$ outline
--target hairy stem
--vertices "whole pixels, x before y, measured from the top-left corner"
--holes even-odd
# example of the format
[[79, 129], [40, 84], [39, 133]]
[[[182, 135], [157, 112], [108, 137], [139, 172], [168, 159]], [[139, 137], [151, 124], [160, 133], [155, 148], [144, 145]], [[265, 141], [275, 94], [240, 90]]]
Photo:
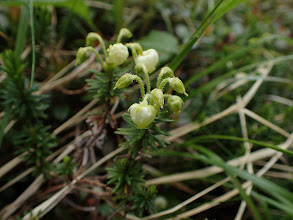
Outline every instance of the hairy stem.
[[95, 35], [100, 44], [101, 44], [105, 58], [106, 61], [108, 58], [108, 56], [105, 44], [102, 38], [99, 34], [97, 34]]
[[145, 94], [144, 84], [143, 81], [139, 76], [135, 75], [135, 80], [139, 83], [140, 87], [140, 90], [142, 98], [144, 98]]
[[173, 70], [172, 72], [162, 71], [161, 71], [157, 78], [157, 81], [156, 88], [160, 88], [160, 85], [164, 76], [171, 77], [175, 76], [174, 75]]
[[163, 90], [165, 85], [167, 85], [165, 84], [169, 82], [169, 78], [164, 79], [161, 83], [160, 82], [159, 89]]
[[95, 54], [105, 70], [106, 68], [106, 67], [105, 63], [100, 55], [94, 48], [90, 46], [91, 47], [88, 47], [90, 51], [94, 52], [92, 53], [96, 53]]
[[145, 66], [143, 64], [143, 70], [146, 82], [147, 89], [147, 93], [150, 93], [151, 92], [151, 88], [150, 84], [149, 75], [147, 70]]

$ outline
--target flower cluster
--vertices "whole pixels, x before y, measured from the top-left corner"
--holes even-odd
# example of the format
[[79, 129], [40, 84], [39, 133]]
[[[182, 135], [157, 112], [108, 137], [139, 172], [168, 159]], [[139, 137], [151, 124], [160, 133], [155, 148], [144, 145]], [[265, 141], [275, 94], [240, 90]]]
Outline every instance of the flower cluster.
[[[132, 34], [128, 29], [125, 28], [121, 29], [117, 38], [117, 42], [111, 45], [106, 49], [105, 43], [104, 42], [102, 38], [99, 34], [92, 32], [87, 35], [86, 40], [86, 47], [82, 47], [77, 51], [76, 58], [76, 65], [77, 65], [83, 62], [86, 58], [89, 52], [95, 53], [100, 62], [105, 70], [114, 69], [119, 65], [123, 64], [127, 59], [129, 55], [128, 48], [120, 42], [121, 42], [122, 38], [128, 38], [132, 37]], [[97, 40], [101, 44], [103, 51], [105, 59], [105, 62], [102, 58], [98, 52], [91, 46]]]
[[[123, 64], [128, 59], [129, 55], [129, 48], [135, 63], [135, 69], [136, 74], [126, 73], [120, 77], [115, 86], [114, 89], [122, 89], [127, 87], [135, 81], [139, 83], [142, 101], [134, 104], [130, 106], [129, 110], [132, 121], [136, 124], [138, 129], [146, 129], [154, 120], [166, 102], [169, 112], [174, 113], [179, 113], [183, 105], [183, 101], [179, 96], [168, 94], [164, 94], [164, 88], [167, 83], [170, 87], [178, 93], [187, 95], [184, 84], [179, 78], [174, 76], [173, 70], [168, 67], [163, 67], [160, 72], [157, 79], [156, 88], [151, 89], [149, 74], [154, 72], [159, 61], [159, 57], [158, 52], [154, 49], [149, 49], [144, 51], [141, 45], [135, 42], [123, 44], [121, 42], [122, 37], [128, 38], [132, 36], [132, 34], [128, 29], [124, 28], [120, 30], [117, 40], [117, 42], [111, 45], [107, 49], [102, 38], [96, 33], [89, 33], [86, 39], [86, 47], [83, 47], [78, 50], [76, 58], [76, 65], [82, 63], [86, 58], [89, 51], [95, 53], [102, 66], [107, 72], [111, 72], [119, 65]], [[91, 46], [97, 39], [102, 47], [105, 59], [105, 62], [98, 52]]]
[[[157, 83], [155, 88], [151, 90], [151, 87], [149, 79], [149, 74], [155, 71], [157, 65], [159, 60], [158, 52], [153, 49], [143, 51], [142, 47], [137, 43], [129, 43], [125, 45], [130, 48], [135, 62], [135, 70], [136, 74], [126, 73], [116, 82], [114, 89], [122, 89], [128, 87], [133, 81], [137, 81], [140, 86], [140, 90], [142, 98], [142, 101], [134, 104], [130, 106], [129, 110], [132, 121], [136, 124], [138, 129], [146, 129], [154, 120], [159, 113], [160, 109], [164, 107], [165, 101], [167, 101], [168, 110], [172, 113], [179, 113], [181, 109], [183, 104], [183, 100], [179, 96], [168, 94], [164, 94], [163, 90], [166, 84], [168, 83], [170, 87], [178, 93], [188, 96], [186, 92], [185, 87], [183, 83], [179, 78], [174, 76], [174, 72], [168, 67], [163, 67], [160, 72], [157, 79]], [[140, 75], [144, 75], [144, 81], [140, 76]], [[145, 83], [147, 90], [145, 93]]]

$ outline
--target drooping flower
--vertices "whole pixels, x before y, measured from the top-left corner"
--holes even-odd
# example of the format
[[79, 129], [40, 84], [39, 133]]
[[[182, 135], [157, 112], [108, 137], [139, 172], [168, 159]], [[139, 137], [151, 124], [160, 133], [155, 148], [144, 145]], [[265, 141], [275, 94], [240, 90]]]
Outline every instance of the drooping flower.
[[172, 96], [168, 98], [168, 102], [167, 102], [169, 110], [171, 111], [169, 112], [175, 113], [179, 113], [181, 109], [183, 104], [183, 101], [179, 96], [173, 95]]
[[154, 120], [156, 116], [156, 112], [155, 108], [147, 103], [148, 102], [142, 101], [144, 102], [136, 103], [130, 106], [129, 110], [132, 121], [137, 125], [137, 128], [142, 129], [146, 129], [148, 125], [152, 123]]
[[124, 73], [126, 74], [122, 75], [116, 83], [114, 89], [122, 89], [127, 87], [132, 83], [134, 79], [134, 75], [129, 73]]
[[183, 95], [188, 96], [188, 93], [187, 95], [185, 87], [182, 81], [177, 77], [172, 77], [174, 78], [170, 78], [169, 81], [170, 86], [177, 92], [181, 94], [185, 94]]
[[108, 49], [107, 48], [108, 55], [109, 53], [109, 58], [113, 63], [117, 65], [121, 65], [122, 63], [126, 61], [129, 55], [129, 53], [127, 47], [120, 43], [115, 43], [117, 44], [110, 45]]
[[139, 62], [137, 63], [142, 63], [146, 68], [148, 72], [148, 73], [152, 73], [156, 68], [156, 66], [159, 60], [159, 56], [157, 51], [154, 49], [149, 49], [147, 50], [142, 52], [142, 55], [139, 55], [137, 61]]
[[86, 59], [87, 55], [87, 51], [86, 47], [82, 47], [80, 48], [79, 48], [76, 54], [76, 61], [75, 65], [79, 65], [80, 64]]
[[164, 102], [164, 97], [163, 93], [161, 89], [156, 88], [152, 90], [151, 93], [152, 97], [156, 103], [158, 105], [162, 108], [163, 108]]

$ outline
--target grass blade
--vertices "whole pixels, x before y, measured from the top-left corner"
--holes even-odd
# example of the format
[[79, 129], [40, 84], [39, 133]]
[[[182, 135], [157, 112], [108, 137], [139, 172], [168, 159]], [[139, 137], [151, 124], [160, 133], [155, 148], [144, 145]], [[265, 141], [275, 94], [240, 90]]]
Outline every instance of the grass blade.
[[271, 59], [264, 61], [251, 64], [247, 65], [237, 69], [230, 71], [229, 72], [218, 77], [208, 83], [197, 89], [190, 92], [189, 90], [188, 93], [189, 94], [188, 98], [191, 98], [203, 92], [208, 91], [215, 87], [216, 86], [222, 81], [228, 77], [229, 77], [239, 72], [244, 72], [252, 69], [264, 64], [267, 64], [271, 62], [275, 64], [282, 63], [280, 62], [285, 62], [291, 60], [293, 60], [293, 55], [287, 55], [289, 56], [284, 56]]
[[283, 149], [274, 145], [269, 144], [259, 141], [248, 139], [240, 138], [240, 137], [221, 135], [203, 135], [205, 136], [201, 136], [194, 138], [191, 140], [185, 143], [184, 145], [188, 145], [192, 143], [200, 143], [208, 141], [210, 141], [213, 139], [231, 140], [234, 141], [247, 142], [260, 146], [273, 149], [274, 150], [281, 152], [285, 154], [293, 157], [293, 152], [288, 150]]
[[282, 187], [268, 180], [254, 175], [247, 172], [236, 167], [231, 166], [225, 163], [218, 160], [214, 160], [215, 157], [212, 158], [209, 156], [214, 154], [214, 153], [203, 147], [196, 145], [188, 145], [204, 154], [198, 154], [196, 155], [188, 153], [177, 151], [166, 150], [162, 149], [151, 153], [155, 155], [169, 156], [173, 156], [178, 157], [178, 156], [196, 159], [208, 164], [215, 165], [220, 167], [227, 172], [227, 171], [237, 175], [243, 179], [251, 181], [255, 186], [273, 197], [292, 209], [293, 209], [293, 193]]
[[27, 37], [28, 22], [27, 22], [29, 19], [29, 8], [27, 4], [23, 4], [19, 21], [17, 32], [15, 48], [15, 54], [20, 58], [25, 46], [26, 37]]
[[[261, 220], [261, 216], [253, 202], [250, 196], [246, 194], [245, 190], [243, 189], [241, 184], [240, 182], [232, 171], [228, 169], [225, 170], [225, 171], [230, 178], [235, 187], [238, 189], [239, 193], [243, 199], [244, 200], [245, 200], [247, 204], [250, 208], [255, 219]], [[210, 153], [208, 150], [207, 153], [209, 155], [210, 159], [214, 161], [218, 161], [220, 163], [225, 164], [225, 163], [220, 157], [213, 153]], [[200, 148], [204, 149], [203, 147]]]
[[293, 216], [293, 211], [292, 207], [287, 205], [283, 203], [281, 203], [270, 198], [263, 195], [260, 195], [260, 194], [253, 191], [252, 191], [251, 195], [258, 199], [267, 203], [281, 210], [282, 210], [288, 214], [288, 215]]
[[202, 35], [208, 26], [213, 23], [221, 17], [230, 10], [245, 0], [220, 0], [218, 2], [214, 8], [203, 21], [200, 25], [195, 31], [192, 35], [179, 52], [177, 56], [173, 59], [169, 66], [169, 67], [175, 71], [178, 67], [186, 55], [188, 54], [192, 47]]
[[116, 33], [118, 33], [120, 29], [121, 29], [124, 22], [123, 18], [124, 4], [124, 0], [114, 0], [114, 5], [113, 9], [115, 24]]
[[218, 8], [212, 21], [212, 23], [216, 21], [229, 11], [235, 7], [239, 4], [248, 0], [227, 0], [223, 2], [224, 3]]
[[187, 41], [179, 52], [177, 56], [173, 59], [169, 66], [169, 67], [175, 71], [178, 67], [186, 55], [188, 54], [192, 47], [202, 35], [207, 27], [212, 23], [212, 18], [215, 13], [216, 9], [221, 5], [224, 0], [220, 0], [215, 7], [202, 22], [200, 25], [191, 36], [188, 41]]
[[244, 55], [245, 54], [251, 49], [266, 42], [274, 39], [281, 38], [281, 36], [273, 35], [266, 37], [259, 40], [253, 43], [238, 50], [227, 56], [223, 57], [223, 58], [207, 68], [201, 72], [193, 76], [185, 82], [185, 85], [188, 86], [204, 76], [205, 76], [214, 71], [225, 66], [227, 62]]
[[31, 39], [32, 43], [31, 41], [32, 49], [32, 60], [31, 75], [30, 86], [32, 87], [33, 85], [35, 69], [36, 56], [35, 49], [35, 38], [34, 27], [34, 23], [33, 6], [33, 0], [30, 0], [29, 9], [30, 18], [31, 32]]

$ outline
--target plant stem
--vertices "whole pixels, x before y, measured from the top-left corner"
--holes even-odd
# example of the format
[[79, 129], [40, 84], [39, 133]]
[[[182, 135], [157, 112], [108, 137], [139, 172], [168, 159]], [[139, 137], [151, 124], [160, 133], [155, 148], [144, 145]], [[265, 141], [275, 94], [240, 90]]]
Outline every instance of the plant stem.
[[168, 77], [172, 77], [174, 76], [174, 72], [170, 69], [170, 71], [164, 71], [167, 70], [163, 68], [157, 78], [157, 81], [156, 88], [160, 88], [160, 85], [162, 81], [162, 78], [167, 75]]
[[113, 79], [113, 71], [107, 71], [109, 80], [108, 82], [108, 86], [107, 90], [108, 97], [106, 96], [105, 98], [104, 96], [105, 104], [105, 119], [110, 113], [110, 104], [111, 94]]
[[140, 90], [142, 98], [144, 98], [145, 94], [144, 84], [143, 81], [139, 76], [135, 75], [135, 80], [139, 83], [140, 87]]
[[102, 47], [105, 58], [106, 61], [108, 58], [108, 56], [105, 44], [102, 38], [98, 33], [96, 36], [96, 37], [100, 43]]
[[106, 67], [106, 66], [101, 56], [100, 55], [93, 47], [89, 46], [89, 48], [88, 46], [89, 50], [93, 52], [94, 54], [95, 52], [95, 54], [102, 65], [105, 71]]
[[160, 84], [159, 89], [163, 90], [165, 85], [165, 84], [169, 82], [169, 78], [167, 78], [163, 80]]
[[143, 97], [143, 102], [148, 102], [148, 99], [152, 96], [150, 94], [146, 94], [144, 98]]
[[131, 48], [133, 58], [134, 58], [135, 63], [137, 63], [138, 56], [135, 48]]
[[147, 93], [150, 93], [151, 91], [150, 83], [149, 76], [148, 72], [145, 66], [143, 64], [143, 70], [145, 77], [147, 89]]
[[173, 95], [169, 94], [164, 94], [164, 96], [163, 94], [164, 98], [168, 99], [169, 98]]

